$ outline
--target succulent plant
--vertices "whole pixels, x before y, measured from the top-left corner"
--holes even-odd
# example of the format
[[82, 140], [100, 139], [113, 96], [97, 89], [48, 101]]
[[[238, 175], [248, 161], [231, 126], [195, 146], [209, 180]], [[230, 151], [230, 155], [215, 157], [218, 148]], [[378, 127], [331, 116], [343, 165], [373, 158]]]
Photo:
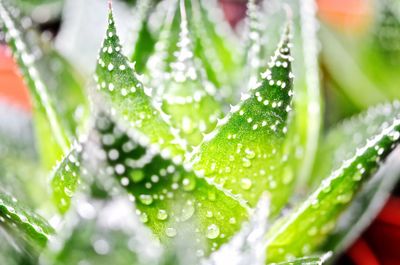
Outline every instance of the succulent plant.
[[[321, 264], [338, 255], [351, 243], [376, 212], [376, 201], [385, 197], [400, 173], [395, 149], [400, 140], [400, 103], [396, 101], [380, 105], [341, 123], [321, 137], [321, 102], [319, 88], [317, 25], [314, 2], [310, 0], [282, 2], [249, 0], [245, 34], [242, 38], [233, 34], [222, 19], [216, 2], [205, 0], [138, 1], [136, 6], [139, 29], [130, 49], [122, 46], [110, 1], [105, 37], [100, 49], [93, 80], [85, 86], [76, 71], [34, 28], [8, 1], [0, 0], [0, 15], [5, 37], [30, 92], [34, 107], [33, 123], [36, 139], [30, 151], [17, 149], [18, 140], [4, 134], [4, 164], [13, 167], [4, 169], [23, 183], [4, 177], [9, 186], [0, 193], [0, 220], [9, 241], [0, 252], [2, 260], [8, 264], [197, 264]], [[43, 192], [50, 186], [51, 196], [28, 191], [32, 187]], [[44, 183], [43, 179], [51, 170], [50, 183]]]

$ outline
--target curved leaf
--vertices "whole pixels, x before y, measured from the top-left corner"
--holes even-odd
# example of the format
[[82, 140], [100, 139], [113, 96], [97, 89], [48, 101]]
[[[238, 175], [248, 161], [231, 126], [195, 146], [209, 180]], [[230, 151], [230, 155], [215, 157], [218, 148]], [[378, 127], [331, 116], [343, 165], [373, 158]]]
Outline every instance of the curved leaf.
[[183, 161], [184, 148], [178, 137], [171, 132], [169, 123], [166, 120], [165, 114], [158, 108], [153, 105], [151, 97], [151, 91], [143, 86], [128, 59], [122, 53], [115, 27], [112, 11], [110, 9], [109, 18], [109, 22], [107, 31], [107, 35], [103, 43], [100, 53], [95, 77], [98, 89], [107, 101], [112, 107], [112, 114], [120, 116], [135, 132], [141, 134], [142, 141], [150, 143], [154, 147], [162, 149], [163, 155], [172, 157], [177, 161]]
[[283, 260], [286, 255], [296, 257], [308, 254], [320, 246], [335, 226], [336, 220], [340, 215], [348, 206], [352, 200], [355, 194], [362, 186], [364, 182], [370, 178], [381, 165], [381, 161], [385, 159], [390, 152], [397, 146], [400, 138], [400, 119], [395, 117], [385, 124], [383, 129], [370, 136], [357, 151], [353, 151], [352, 156], [341, 164], [328, 178], [324, 179], [318, 188], [309, 196], [305, 202], [301, 204], [286, 216], [278, 220], [271, 229], [268, 237], [269, 242], [268, 247], [268, 261], [272, 262]]
[[131, 194], [136, 202], [136, 207], [142, 221], [164, 242], [170, 242], [177, 234], [181, 233], [180, 229], [183, 224], [195, 225], [190, 227], [195, 233], [197, 242], [207, 242], [205, 249], [198, 249], [203, 253], [214, 250], [229, 239], [239, 229], [241, 224], [247, 217], [247, 206], [229, 193], [208, 183], [203, 179], [198, 177], [191, 169], [175, 164], [169, 159], [165, 159], [158, 153], [144, 147], [138, 141], [134, 141], [124, 133], [122, 128], [116, 127], [112, 121], [103, 116], [98, 119], [97, 126], [101, 136], [102, 146], [104, 150], [108, 165], [107, 172], [117, 177], [123, 187]]
[[165, 90], [162, 96], [162, 107], [165, 112], [171, 116], [171, 121], [172, 125], [179, 129], [181, 137], [186, 139], [191, 146], [198, 145], [203, 138], [203, 133], [208, 133], [215, 127], [217, 120], [222, 114], [220, 103], [216, 99], [216, 89], [206, 78], [200, 61], [195, 59], [192, 44], [192, 37], [189, 32], [188, 25], [188, 20], [184, 1], [180, 1], [180, 7], [179, 9], [181, 14], [179, 38], [177, 45], [178, 50], [174, 53], [175, 57], [171, 64], [171, 71], [166, 78], [165, 83]]
[[320, 265], [325, 264], [330, 257], [331, 257], [331, 253], [329, 252], [321, 256], [314, 256], [298, 258], [285, 262], [277, 263], [273, 263], [270, 265]]
[[58, 209], [62, 213], [66, 213], [70, 206], [71, 202], [71, 198], [74, 194], [78, 186], [80, 180], [79, 175], [81, 170], [80, 167], [80, 159], [82, 148], [81, 144], [75, 144], [72, 149], [54, 169], [52, 175], [51, 183], [52, 191], [52, 197], [53, 201]]
[[261, 194], [265, 191], [271, 192], [271, 212], [275, 215], [286, 201], [290, 193], [294, 177], [288, 166], [288, 156], [285, 144], [285, 139], [287, 132], [288, 115], [291, 109], [293, 76], [291, 70], [292, 57], [290, 56], [289, 31], [289, 25], [283, 36], [280, 44], [269, 64], [270, 68], [262, 74], [262, 82], [244, 94], [239, 105], [231, 107], [231, 113], [219, 121], [218, 127], [211, 133], [205, 137], [205, 140], [194, 153], [192, 160], [194, 165], [194, 169], [200, 172], [208, 179], [220, 185], [226, 189], [248, 201], [251, 206], [255, 206]]
[[233, 88], [241, 77], [240, 68], [240, 62], [241, 54], [236, 47], [239, 41], [228, 24], [224, 19], [224, 15], [219, 3], [215, 0], [190, 0], [192, 5], [193, 25], [194, 32], [196, 36], [195, 46], [197, 51], [197, 54], [204, 64], [208, 78], [213, 82], [220, 91], [223, 96], [231, 101], [235, 93]]
[[34, 247], [38, 247], [40, 248], [45, 246], [49, 236], [54, 232], [53, 228], [49, 225], [45, 219], [28, 209], [21, 205], [17, 200], [17, 199], [4, 193], [0, 192], [0, 224], [8, 230], [12, 231], [16, 237], [21, 237]]
[[32, 53], [20, 30], [14, 18], [9, 11], [2, 0], [0, 3], [0, 16], [3, 21], [3, 25], [5, 29], [6, 39], [20, 68], [29, 89], [31, 93], [33, 102], [35, 106], [35, 116], [37, 123], [38, 131], [42, 132], [44, 131], [51, 132], [51, 138], [45, 140], [50, 143], [52, 137], [57, 145], [48, 146], [47, 151], [51, 153], [56, 153], [55, 158], [56, 157], [67, 151], [69, 142], [65, 131], [61, 124], [61, 119], [56, 112], [52, 101], [50, 97], [45, 84], [36, 67]]

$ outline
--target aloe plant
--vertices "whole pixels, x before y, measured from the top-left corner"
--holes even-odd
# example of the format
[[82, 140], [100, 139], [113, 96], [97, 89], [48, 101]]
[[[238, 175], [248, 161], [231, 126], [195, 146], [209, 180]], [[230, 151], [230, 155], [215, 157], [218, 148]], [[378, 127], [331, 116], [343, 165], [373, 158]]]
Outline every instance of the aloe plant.
[[[93, 81], [85, 82], [51, 44], [39, 37], [28, 37], [35, 30], [20, 24], [20, 15], [8, 1], [0, 0], [0, 16], [5, 38], [20, 69], [32, 97], [35, 141], [31, 140], [34, 156], [26, 156], [26, 149], [19, 149], [11, 134], [1, 133], [4, 160], [1, 164], [1, 174], [11, 174], [24, 183], [16, 185], [10, 178], [1, 178], [5, 183], [10, 181], [10, 190], [0, 192], [0, 221], [11, 246], [0, 250], [0, 259], [33, 264], [219, 264], [322, 264], [338, 256], [365, 226], [354, 227], [342, 217], [364, 218], [371, 215], [370, 206], [396, 182], [400, 169], [392, 155], [400, 140], [400, 103], [396, 101], [373, 108], [330, 129], [327, 135], [321, 135], [321, 107], [318, 59], [317, 23], [313, 1], [262, 2], [248, 1], [247, 35], [241, 40], [229, 30], [221, 34], [224, 23], [217, 5], [204, 0], [174, 0], [137, 2], [134, 10], [140, 11], [136, 40], [133, 48], [127, 49], [122, 46], [111, 1], [108, 8], [107, 26], [96, 64]], [[50, 174], [50, 182], [35, 187], [44, 193], [38, 199], [27, 191], [34, 180], [46, 178]], [[151, 27], [153, 11], [162, 22], [159, 27]], [[27, 180], [24, 166], [35, 178]], [[22, 203], [8, 193], [18, 191], [14, 196], [21, 196]], [[35, 57], [34, 50], [39, 50], [42, 58]], [[271, 13], [270, 5], [276, 5], [275, 14]], [[244, 48], [239, 52], [238, 43], [242, 43]], [[362, 204], [361, 210], [354, 204]]]

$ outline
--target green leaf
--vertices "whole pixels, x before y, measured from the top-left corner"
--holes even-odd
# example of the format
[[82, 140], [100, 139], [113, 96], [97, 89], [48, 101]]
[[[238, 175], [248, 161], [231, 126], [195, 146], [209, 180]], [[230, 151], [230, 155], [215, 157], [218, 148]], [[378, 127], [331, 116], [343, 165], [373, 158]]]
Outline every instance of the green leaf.
[[[369, 138], [383, 131], [395, 118], [400, 119], [400, 102], [396, 102], [383, 104], [372, 108], [365, 112], [343, 122], [329, 131], [328, 135], [324, 138], [320, 149], [317, 156], [316, 165], [311, 184], [315, 186], [325, 176], [335, 168], [339, 167], [343, 160], [350, 159], [355, 149], [360, 146]], [[386, 162], [382, 169], [386, 174], [380, 172], [366, 183], [365, 187], [357, 196], [352, 206], [348, 209], [343, 217], [346, 221], [337, 228], [334, 235], [328, 239], [327, 246], [338, 248], [337, 251], [341, 251], [348, 246], [371, 221], [378, 211], [394, 186], [399, 175], [396, 166], [396, 160], [391, 163]]]
[[165, 80], [165, 90], [162, 96], [162, 108], [167, 114], [171, 115], [171, 122], [173, 126], [181, 130], [180, 133], [182, 137], [188, 141], [189, 145], [194, 146], [199, 144], [203, 138], [203, 134], [208, 133], [215, 127], [217, 120], [222, 114], [221, 107], [215, 98], [216, 88], [206, 78], [201, 62], [195, 59], [192, 45], [193, 41], [188, 28], [188, 21], [184, 1], [180, 1], [180, 8], [181, 18], [180, 25], [179, 40], [177, 44], [178, 49], [174, 59], [171, 63], [171, 72]]
[[266, 255], [265, 250], [266, 234], [269, 228], [269, 224], [267, 220], [269, 215], [269, 197], [264, 193], [263, 195], [255, 208], [252, 212], [248, 222], [243, 224], [240, 231], [236, 233], [232, 239], [221, 247], [220, 249], [212, 253], [202, 264], [207, 265], [213, 265], [226, 264], [228, 260], [230, 265], [235, 265], [247, 264], [258, 265], [265, 265]]
[[394, 101], [396, 102], [383, 104], [369, 108], [367, 111], [342, 122], [342, 123], [331, 129], [323, 140], [319, 149], [312, 178], [310, 184], [315, 186], [320, 183], [321, 180], [336, 168], [340, 167], [342, 162], [351, 158], [354, 154], [354, 150], [364, 144], [366, 140], [378, 134], [383, 130], [396, 118], [400, 118], [400, 101]]
[[382, 209], [390, 196], [400, 177], [400, 162], [399, 164], [400, 151], [398, 147], [390, 155], [385, 163], [373, 178], [368, 181], [363, 189], [359, 193], [352, 204], [341, 217], [335, 230], [324, 245], [322, 249], [329, 249], [334, 251], [335, 257], [341, 255], [359, 238], [361, 234], [375, 219], [378, 214]]
[[248, 201], [251, 206], [255, 206], [260, 196], [264, 191], [268, 191], [271, 195], [272, 214], [276, 214], [286, 201], [290, 193], [294, 178], [289, 166], [288, 152], [286, 153], [285, 139], [287, 132], [288, 117], [291, 107], [293, 77], [291, 71], [291, 62], [289, 38], [289, 25], [283, 36], [280, 44], [269, 64], [270, 68], [262, 74], [262, 81], [242, 96], [242, 100], [239, 105], [231, 107], [230, 113], [220, 121], [218, 126], [213, 132], [206, 136], [205, 140], [193, 156], [194, 169], [201, 172], [206, 178]]
[[174, 54], [177, 49], [177, 44], [179, 40], [180, 24], [180, 14], [177, 0], [172, 0], [165, 11], [166, 13], [163, 21], [163, 25], [158, 36], [154, 52], [149, 58], [147, 62], [145, 71], [146, 75], [149, 79], [149, 82], [155, 90], [155, 94], [161, 97], [165, 89], [165, 81], [170, 70], [170, 66], [174, 59]]
[[216, 0], [195, 0], [190, 2], [192, 3], [193, 28], [196, 35], [196, 42], [195, 44], [197, 55], [202, 61], [204, 65], [209, 79], [214, 82], [216, 86], [224, 97], [231, 100], [234, 94], [233, 88], [241, 76], [240, 72], [241, 54], [236, 48], [239, 41], [234, 34], [229, 24], [225, 21], [223, 11]]
[[182, 161], [184, 150], [180, 140], [171, 132], [169, 123], [166, 120], [165, 114], [158, 108], [153, 105], [151, 97], [151, 92], [138, 80], [139, 76], [135, 72], [128, 60], [122, 53], [115, 27], [112, 11], [110, 9], [107, 35], [102, 46], [98, 61], [95, 78], [98, 84], [97, 88], [112, 107], [112, 113], [117, 114], [123, 119], [128, 127], [141, 135], [142, 141], [147, 141], [154, 147], [162, 149], [163, 156], [172, 156], [175, 161]]
[[44, 83], [45, 83], [49, 90], [49, 94], [55, 105], [56, 111], [62, 119], [62, 125], [70, 139], [74, 139], [84, 131], [89, 114], [89, 105], [84, 87], [84, 80], [69, 63], [65, 58], [64, 58], [53, 48], [51, 43], [47, 43], [43, 40], [38, 40], [38, 44], [42, 54], [40, 58], [38, 58], [36, 63], [39, 73], [42, 73]]
[[315, 157], [317, 151], [322, 120], [320, 84], [319, 65], [318, 59], [319, 55], [318, 29], [319, 25], [316, 16], [316, 2], [311, 0], [299, 1], [295, 0], [289, 2], [294, 21], [293, 55], [296, 59], [293, 64], [293, 72], [296, 77], [294, 81], [294, 92], [293, 109], [295, 109], [291, 126], [289, 132], [292, 143], [292, 152], [295, 156], [295, 162], [297, 186], [296, 188], [302, 190], [307, 190], [307, 180], [311, 174], [312, 169]]
[[45, 219], [28, 209], [23, 206], [13, 197], [2, 192], [0, 192], [0, 217], [1, 225], [8, 230], [12, 232], [15, 237], [20, 237], [27, 242], [33, 247], [41, 248], [45, 246], [49, 235], [51, 235], [54, 231], [52, 227], [47, 223]]
[[196, 240], [207, 242], [205, 251], [214, 250], [229, 239], [239, 229], [243, 220], [247, 219], [248, 209], [244, 203], [229, 193], [206, 182], [203, 178], [199, 178], [191, 169], [175, 164], [169, 159], [163, 158], [160, 154], [142, 146], [140, 142], [133, 140], [105, 116], [99, 118], [97, 124], [108, 165], [107, 172], [117, 177], [122, 186], [131, 194], [136, 202], [136, 207], [142, 221], [164, 242], [169, 242], [180, 233], [179, 228], [185, 224], [195, 224], [196, 226], [190, 228], [196, 233]]
[[[400, 138], [400, 119], [392, 116], [392, 120], [386, 122], [382, 129], [377, 131], [362, 143], [357, 150], [353, 150], [351, 157], [341, 163], [341, 167], [336, 167], [332, 174], [323, 180], [317, 189], [301, 204], [286, 216], [278, 220], [271, 229], [268, 238], [268, 262], [274, 262], [283, 260], [286, 255], [298, 257], [310, 253], [320, 246], [325, 240], [334, 227], [338, 218], [343, 211], [348, 207], [356, 193], [362, 186], [364, 182], [370, 178], [381, 165], [381, 161], [385, 159], [396, 146]], [[351, 126], [350, 122], [347, 126]]]
[[152, 55], [156, 41], [150, 31], [148, 23], [150, 14], [154, 5], [155, 5], [154, 0], [147, 0], [143, 1], [137, 1], [135, 8], [137, 22], [137, 32], [134, 32], [135, 36], [134, 46], [134, 50], [131, 57], [133, 62], [135, 62], [136, 70], [141, 73], [143, 72], [147, 62], [148, 58]]
[[271, 263], [271, 265], [321, 265], [326, 263], [327, 261], [331, 256], [331, 252], [327, 252], [327, 253], [321, 256], [314, 256], [297, 258], [289, 261], [277, 263]]
[[[49, 247], [41, 257], [41, 261], [47, 264], [65, 265], [82, 263], [83, 260], [92, 264], [113, 264], [124, 265], [159, 264], [157, 259], [161, 253], [160, 247], [155, 243], [148, 230], [144, 228], [135, 215], [131, 202], [126, 198], [120, 196], [110, 197], [105, 200], [100, 200], [85, 196], [80, 196], [73, 210], [65, 217], [63, 229], [55, 236], [54, 240], [57, 244], [58, 248], [53, 249]], [[53, 243], [53, 239], [48, 245]]]
[[80, 161], [82, 146], [76, 143], [71, 150], [63, 159], [54, 169], [52, 175], [51, 183], [52, 193], [52, 199], [56, 206], [58, 210], [62, 213], [66, 213], [70, 207], [71, 203], [71, 198], [74, 194], [77, 189], [78, 185], [80, 181]]
[[[324, 49], [322, 50], [323, 60], [329, 75], [335, 82], [339, 93], [344, 95], [359, 109], [365, 109], [370, 106], [389, 100], [399, 99], [400, 93], [397, 85], [400, 81], [397, 70], [399, 66], [400, 50], [396, 45], [400, 40], [400, 14], [397, 1], [387, 0], [377, 2], [374, 8], [374, 15], [366, 29], [362, 29], [362, 34], [345, 34], [345, 32], [331, 28], [327, 25], [321, 28], [321, 32], [320, 36]], [[364, 97], [359, 97], [361, 92]]]
[[0, 1], [0, 16], [3, 22], [3, 26], [6, 34], [6, 40], [12, 51], [15, 59], [18, 64], [31, 94], [33, 103], [35, 107], [34, 115], [36, 128], [38, 136], [42, 138], [42, 154], [51, 158], [44, 158], [44, 163], [48, 166], [52, 163], [55, 158], [59, 158], [62, 154], [68, 150], [69, 141], [67, 135], [62, 125], [61, 119], [59, 115], [56, 111], [52, 99], [49, 94], [48, 89], [42, 78], [42, 73], [40, 73], [36, 65], [35, 58], [32, 52], [32, 48], [25, 39], [24, 32], [21, 31], [21, 26], [16, 23], [16, 19], [8, 9], [4, 1]]
[[262, 23], [261, 18], [263, 14], [260, 12], [260, 8], [257, 4], [255, 0], [249, 0], [247, 3], [247, 27], [246, 50], [244, 62], [247, 68], [246, 73], [248, 79], [249, 87], [251, 87], [259, 81], [259, 73], [261, 70], [262, 66], [264, 66], [261, 55], [262, 53]]

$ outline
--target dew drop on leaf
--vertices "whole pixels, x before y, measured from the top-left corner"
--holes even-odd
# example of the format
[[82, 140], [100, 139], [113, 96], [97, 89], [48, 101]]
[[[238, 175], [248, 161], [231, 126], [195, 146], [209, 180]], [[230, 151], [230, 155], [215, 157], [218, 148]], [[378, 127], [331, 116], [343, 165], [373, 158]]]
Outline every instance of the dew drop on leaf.
[[190, 202], [186, 204], [182, 210], [181, 221], [186, 221], [190, 219], [193, 215], [195, 211], [195, 209], [193, 205]]
[[141, 194], [139, 197], [140, 202], [144, 204], [144, 205], [148, 205], [152, 204], [153, 200], [152, 196], [150, 195], [145, 194]]
[[213, 224], [212, 224], [207, 227], [206, 237], [210, 239], [214, 239], [218, 237], [220, 232], [219, 227], [217, 225]]
[[337, 202], [340, 203], [345, 204], [349, 202], [352, 198], [352, 193], [350, 192], [351, 193], [346, 193], [342, 194], [337, 197]]
[[147, 223], [148, 221], [148, 215], [145, 213], [141, 213], [140, 216], [140, 218], [139, 218], [142, 223]]
[[166, 227], [166, 232], [165, 230], [167, 236], [170, 237], [175, 237], [177, 233], [177, 232], [175, 228], [168, 227], [167, 229]]
[[159, 211], [158, 209], [157, 218], [157, 219], [162, 220], [162, 221], [167, 219], [168, 218], [168, 214], [165, 210], [161, 209]]
[[194, 190], [196, 186], [196, 182], [194, 178], [185, 178], [185, 180], [184, 178], [182, 182], [183, 186], [183, 189], [186, 191], [190, 191]]
[[245, 190], [249, 190], [250, 189], [252, 185], [252, 181], [250, 179], [246, 178], [242, 178], [240, 183], [241, 187]]

